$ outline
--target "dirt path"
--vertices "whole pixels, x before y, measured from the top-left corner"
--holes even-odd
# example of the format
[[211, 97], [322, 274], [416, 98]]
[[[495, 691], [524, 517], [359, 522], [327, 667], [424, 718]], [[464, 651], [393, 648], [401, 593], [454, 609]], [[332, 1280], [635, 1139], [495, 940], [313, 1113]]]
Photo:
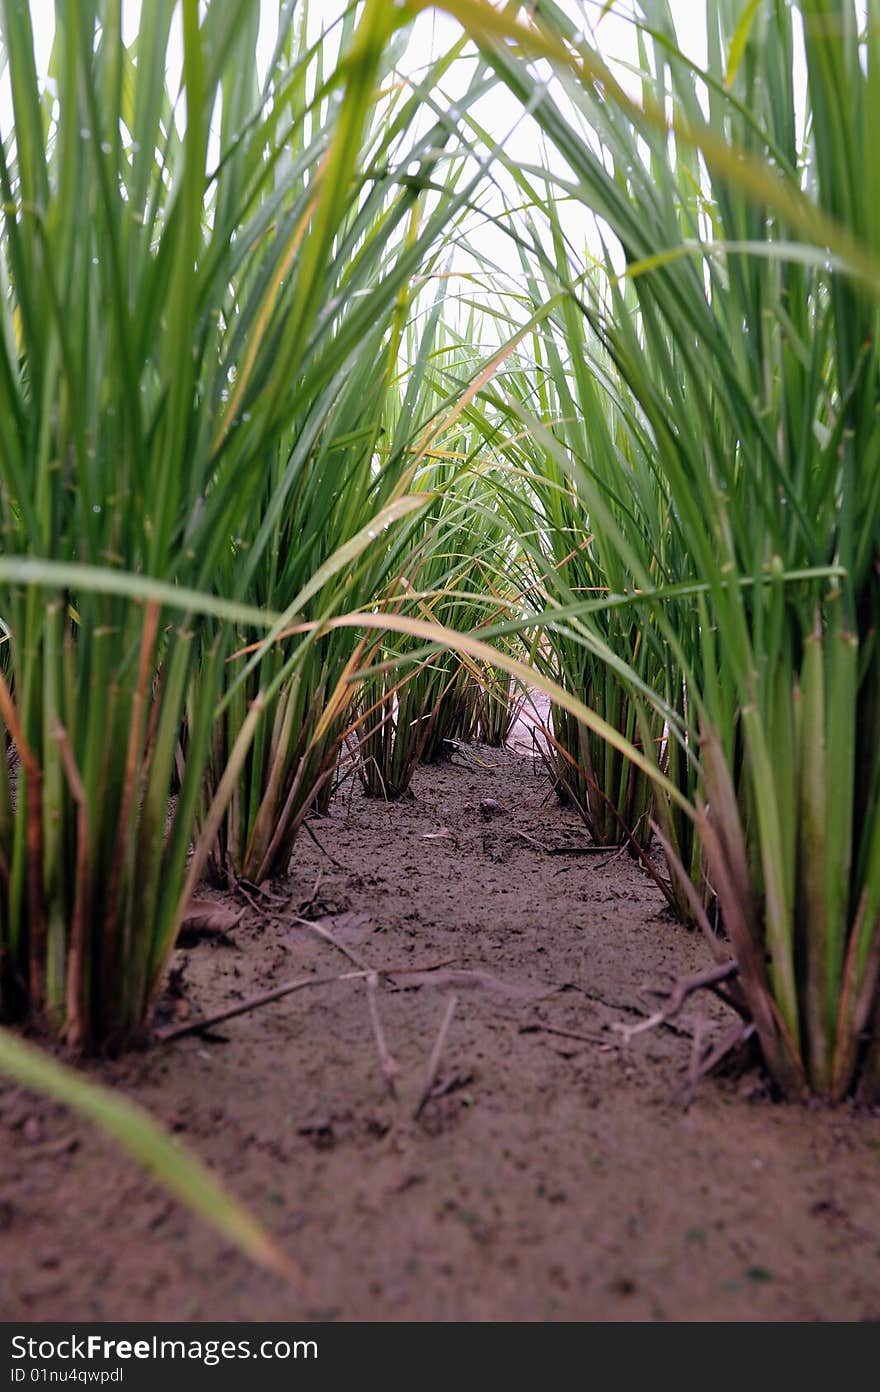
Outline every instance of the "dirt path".
[[[0, 1084], [0, 1317], [7, 1319], [280, 1319], [314, 1317], [361, 1320], [879, 1319], [880, 1300], [880, 1117], [851, 1112], [774, 1106], [756, 1088], [756, 1076], [701, 1083], [689, 1108], [671, 1099], [686, 1072], [691, 1046], [687, 1034], [655, 1031], [623, 1047], [612, 1023], [634, 1021], [648, 1000], [640, 988], [707, 963], [702, 943], [670, 920], [651, 884], [624, 858], [545, 854], [538, 846], [585, 844], [579, 824], [546, 799], [547, 783], [520, 754], [476, 749], [450, 766], [419, 772], [412, 801], [384, 807], [347, 789], [315, 831], [327, 855], [303, 836], [293, 871], [270, 915], [249, 909], [225, 941], [204, 941], [178, 953], [185, 995], [204, 1013], [303, 974], [325, 975], [351, 967], [337, 950], [288, 918], [319, 889], [309, 908], [355, 954], [377, 968], [451, 964], [429, 984], [382, 987], [376, 999], [389, 1048], [400, 1068], [394, 1102], [380, 1072], [365, 984], [352, 982], [308, 990], [223, 1025], [211, 1040], [189, 1037], [95, 1070], [165, 1118], [277, 1232], [310, 1273], [320, 1297], [309, 1309], [228, 1249], [63, 1111]], [[459, 998], [439, 1068], [447, 1092], [412, 1119], [434, 1041], [452, 990]], [[482, 990], [456, 971], [488, 972], [510, 989]], [[691, 1030], [710, 1007], [695, 1000], [680, 1021]], [[534, 1029], [537, 1024], [593, 1036], [589, 1043]], [[488, 797], [503, 809], [488, 816], [479, 803]]]

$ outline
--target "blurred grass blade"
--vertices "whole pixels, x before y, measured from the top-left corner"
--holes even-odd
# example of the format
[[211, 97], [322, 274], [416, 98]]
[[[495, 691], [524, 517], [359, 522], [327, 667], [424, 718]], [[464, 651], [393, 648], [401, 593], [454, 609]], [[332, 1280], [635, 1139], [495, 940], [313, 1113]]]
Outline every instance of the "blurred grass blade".
[[19, 1084], [57, 1100], [89, 1122], [95, 1124], [171, 1194], [252, 1259], [301, 1289], [306, 1279], [296, 1263], [284, 1253], [252, 1217], [218, 1182], [205, 1166], [164, 1131], [146, 1111], [102, 1085], [95, 1083], [0, 1027], [0, 1070]]

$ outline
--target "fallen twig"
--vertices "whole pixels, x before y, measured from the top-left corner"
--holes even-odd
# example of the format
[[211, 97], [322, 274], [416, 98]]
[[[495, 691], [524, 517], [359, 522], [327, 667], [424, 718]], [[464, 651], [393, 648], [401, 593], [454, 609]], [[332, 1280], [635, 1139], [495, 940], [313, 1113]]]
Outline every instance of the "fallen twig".
[[317, 922], [298, 915], [285, 915], [279, 916], [285, 922], [290, 922], [309, 930], [335, 948], [357, 967], [363, 970], [372, 970], [364, 960], [359, 955], [342, 943], [327, 929]]
[[152, 1041], [165, 1043], [190, 1034], [201, 1032], [227, 1020], [252, 1011], [304, 988], [322, 986], [350, 980], [362, 980], [373, 973], [386, 979], [403, 976], [410, 972], [420, 974], [437, 970], [449, 964], [445, 961], [424, 967], [405, 966], [401, 967], [367, 968], [334, 975], [299, 978], [258, 994], [214, 1014], [178, 1024], [159, 1027], [152, 1032]]
[[241, 880], [236, 880], [234, 888], [237, 893], [241, 896], [254, 911], [261, 915], [265, 913], [266, 909], [261, 906], [245, 886]]
[[756, 1028], [754, 1022], [737, 1021], [724, 1034], [719, 1042], [715, 1046], [703, 1059], [693, 1080], [693, 1085], [713, 1070], [733, 1049], [746, 1042], [755, 1034]]
[[414, 1112], [414, 1120], [418, 1120], [425, 1106], [432, 1096], [438, 1073], [441, 1055], [458, 1002], [458, 995], [452, 994], [449, 998], [436, 1040], [431, 1054], [426, 1075], [425, 1084]]
[[319, 868], [314, 886], [308, 898], [299, 904], [299, 913], [302, 915], [317, 902], [318, 896], [323, 879], [323, 868]]
[[546, 845], [527, 833], [516, 829], [512, 829], [510, 834], [519, 838], [534, 846], [543, 853], [549, 853], [549, 849]]
[[[646, 1016], [645, 1007], [635, 1005], [625, 1001], [613, 1000], [576, 982], [569, 981], [560, 986], [557, 990], [572, 990], [584, 996], [587, 1000], [599, 1004], [608, 1009], [638, 1016], [642, 1021]], [[662, 1022], [662, 1028], [679, 1037], [693, 1039], [693, 1031], [682, 1025], [678, 1025], [670, 1020]]]
[[396, 1078], [399, 1071], [399, 1066], [387, 1047], [378, 1010], [377, 999], [379, 980], [378, 974], [374, 971], [369, 973], [366, 978], [369, 1012], [381, 1068], [391, 1098], [397, 1101]]
[[[256, 885], [247, 879], [235, 875], [229, 870], [229, 878], [232, 889], [243, 897], [250, 906], [258, 913], [262, 915], [271, 913], [271, 909], [267, 908], [266, 905], [287, 903], [287, 899], [271, 892], [263, 885]], [[258, 896], [264, 903], [258, 902], [254, 895]]]
[[679, 1100], [683, 1096], [689, 1097], [699, 1081], [713, 1071], [730, 1052], [753, 1036], [756, 1028], [754, 1022], [737, 1020], [722, 1036], [718, 1043], [705, 1054], [696, 1047], [692, 1056], [687, 1078], [673, 1093], [669, 1100], [671, 1104]]
[[673, 987], [666, 1005], [660, 1010], [648, 1016], [635, 1025], [627, 1025], [615, 1022], [613, 1027], [622, 1034], [627, 1043], [635, 1036], [662, 1025], [666, 1025], [681, 1009], [688, 997], [699, 989], [712, 986], [735, 975], [738, 970], [737, 964], [732, 960], [678, 979]]
[[158, 1042], [168, 1042], [192, 1033], [196, 1033], [280, 999], [287, 995], [308, 987], [327, 985], [346, 980], [364, 979], [369, 973], [366, 969], [331, 976], [299, 978], [247, 999], [212, 1015], [175, 1025], [161, 1027], [153, 1031], [152, 1038]]
[[705, 1054], [705, 1050], [707, 1035], [712, 1033], [712, 1023], [706, 1019], [699, 1019], [695, 1025], [689, 1064], [687, 1082], [689, 1086], [694, 1086], [700, 1075], [700, 1067]]

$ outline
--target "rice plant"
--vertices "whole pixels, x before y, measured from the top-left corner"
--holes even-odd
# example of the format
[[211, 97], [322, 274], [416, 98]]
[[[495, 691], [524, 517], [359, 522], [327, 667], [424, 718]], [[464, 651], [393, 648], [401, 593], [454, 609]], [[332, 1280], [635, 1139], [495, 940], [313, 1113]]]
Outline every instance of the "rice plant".
[[[440, 110], [420, 135], [416, 121], [424, 107], [423, 91], [389, 81], [397, 51], [390, 46], [381, 60], [390, 95], [372, 106], [364, 127], [357, 185], [340, 210], [333, 251], [311, 289], [320, 310], [290, 389], [293, 405], [287, 433], [280, 444], [252, 527], [229, 558], [228, 583], [256, 606], [308, 621], [381, 599], [396, 575], [399, 553], [387, 530], [393, 523], [421, 509], [435, 480], [416, 480], [431, 397], [421, 389], [442, 305], [443, 283], [431, 302], [426, 292], [446, 237], [474, 193], [481, 171], [462, 178], [463, 155], [453, 122]], [[285, 871], [299, 830], [310, 811], [325, 808], [358, 693], [353, 675], [364, 659], [363, 645], [348, 631], [303, 639], [292, 657], [271, 646], [230, 665], [221, 721], [215, 727], [205, 812], [231, 756], [251, 702], [264, 690], [267, 714], [244, 761], [211, 855], [215, 874], [259, 881]], [[461, 101], [462, 110], [485, 89], [478, 71]], [[428, 89], [455, 57], [456, 49], [439, 60], [425, 80]]]
[[[631, 685], [607, 657], [613, 654], [653, 689], [665, 662], [661, 643], [631, 610], [602, 605], [602, 597], [623, 588], [623, 571], [598, 519], [588, 509], [578, 482], [589, 473], [591, 488], [601, 488], [609, 506], [635, 524], [642, 490], [649, 505], [655, 502], [640, 452], [634, 464], [626, 449], [635, 442], [621, 431], [614, 438], [614, 410], [605, 409], [584, 344], [577, 339], [578, 322], [570, 317], [557, 328], [574, 332], [566, 364], [550, 318], [535, 335], [535, 358], [505, 373], [503, 388], [524, 411], [538, 410], [549, 431], [553, 449], [546, 449], [533, 435], [516, 430], [505, 453], [529, 481], [516, 509], [523, 534], [528, 527], [529, 597], [538, 622], [549, 611], [544, 643], [534, 648], [534, 661], [553, 679], [599, 713], [637, 747], [645, 735], [659, 742], [663, 723], [640, 705]], [[651, 782], [620, 752], [592, 734], [567, 712], [555, 706], [551, 714], [552, 728], [544, 730], [545, 754], [560, 799], [577, 810], [597, 843], [644, 847], [650, 839]], [[591, 599], [597, 602], [590, 616], [571, 615], [567, 623], [555, 621], [552, 611]], [[487, 400], [494, 413], [511, 419], [515, 414], [500, 392]]]
[[[410, 615], [455, 632], [476, 633], [492, 625], [511, 603], [515, 542], [491, 505], [492, 487], [484, 469], [473, 467], [474, 453], [481, 436], [461, 430], [444, 441], [417, 481], [418, 486], [429, 489], [433, 500], [402, 535], [397, 560], [399, 567], [384, 599], [385, 613]], [[398, 797], [407, 790], [416, 766], [449, 757], [458, 742], [469, 742], [479, 736], [487, 693], [500, 686], [483, 665], [451, 648], [421, 653], [422, 644], [388, 636], [371, 651], [373, 672], [365, 681], [361, 697], [363, 708], [358, 725], [358, 757], [365, 790], [375, 796]]]
[[[257, 690], [237, 726], [192, 856], [190, 850], [235, 623], [267, 625], [266, 610], [241, 601], [268, 548], [300, 461], [290, 455], [289, 440], [304, 402], [317, 418], [322, 392], [344, 366], [343, 334], [328, 335], [335, 309], [323, 299], [345, 225], [366, 119], [399, 16], [373, 0], [344, 19], [339, 69], [326, 74], [307, 43], [304, 8], [282, 7], [276, 48], [263, 81], [255, 79], [258, 10], [249, 3], [144, 4], [133, 40], [123, 38], [121, 6], [113, 0], [89, 0], [57, 6], [51, 94], [38, 83], [29, 7], [9, 1], [1, 7], [3, 51], [11, 76], [15, 118], [0, 151], [3, 204], [0, 464], [5, 556], [0, 606], [9, 640], [0, 693], [0, 717], [20, 759], [14, 773], [0, 769], [0, 950], [4, 1015], [29, 1011], [76, 1047], [122, 1043], [140, 1030], [162, 980], [188, 895], [212, 849], [225, 806], [238, 784], [264, 699]], [[375, 286], [376, 307], [361, 299], [346, 323], [348, 349], [400, 285]], [[182, 19], [182, 80], [172, 90], [166, 60], [175, 13]], [[179, 733], [186, 713], [185, 755], [179, 758]], [[370, 265], [369, 237], [359, 255]]]
[[518, 683], [497, 667], [488, 667], [484, 672], [477, 726], [477, 738], [488, 746], [500, 748], [505, 746], [526, 703], [527, 693]]
[[[636, 529], [618, 524], [607, 533], [629, 576], [621, 595], [643, 614], [645, 593], [685, 685], [680, 734], [699, 764], [700, 786], [693, 808], [702, 848], [767, 1065], [783, 1093], [846, 1095], [860, 1076], [866, 1089], [876, 1088], [878, 1044], [869, 1042], [880, 964], [880, 819], [877, 750], [877, 539], [880, 516], [877, 335], [878, 225], [868, 142], [878, 89], [877, 6], [870, 2], [866, 29], [847, 0], [806, 0], [801, 6], [706, 4], [709, 65], [705, 73], [683, 56], [666, 0], [640, 5], [641, 98], [626, 92], [560, 6], [537, 0], [534, 27], [452, 6], [481, 24], [482, 49], [567, 163], [564, 193], [600, 214], [623, 250], [623, 279], [609, 254], [600, 293], [583, 295], [581, 279], [562, 286], [607, 352], [633, 398], [670, 506], [667, 522], [679, 560], [677, 573], [655, 576]], [[808, 85], [808, 120], [799, 124], [794, 76], [798, 21], [802, 22]], [[556, 60], [559, 86], [540, 84], [527, 59], [539, 54]], [[594, 488], [589, 506], [603, 509], [604, 490]], [[676, 622], [682, 596], [688, 597], [685, 622]]]

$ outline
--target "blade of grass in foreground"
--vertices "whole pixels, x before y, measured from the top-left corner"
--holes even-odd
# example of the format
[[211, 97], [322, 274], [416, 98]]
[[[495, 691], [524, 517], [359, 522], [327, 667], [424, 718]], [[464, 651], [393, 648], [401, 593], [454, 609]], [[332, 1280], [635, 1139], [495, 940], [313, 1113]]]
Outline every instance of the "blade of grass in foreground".
[[0, 1027], [0, 1071], [21, 1084], [59, 1101], [99, 1127], [169, 1192], [252, 1259], [302, 1289], [305, 1276], [296, 1263], [282, 1251], [245, 1208], [222, 1187], [202, 1162], [170, 1138], [145, 1110], [103, 1086], [85, 1079], [82, 1075]]

